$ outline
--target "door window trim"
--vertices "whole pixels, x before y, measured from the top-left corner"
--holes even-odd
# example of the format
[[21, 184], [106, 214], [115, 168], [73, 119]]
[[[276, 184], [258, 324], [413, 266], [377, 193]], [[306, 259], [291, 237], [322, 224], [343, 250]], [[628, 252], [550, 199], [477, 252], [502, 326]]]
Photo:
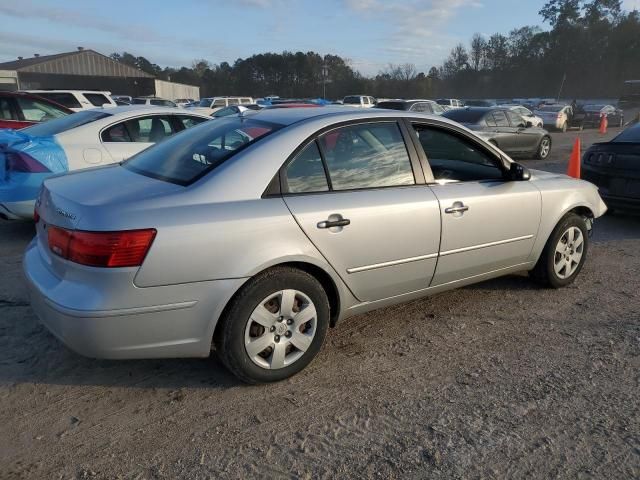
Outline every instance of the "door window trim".
[[[508, 170], [506, 161], [499, 152], [494, 152], [492, 147], [485, 145], [480, 141], [472, 137], [463, 130], [452, 125], [436, 121], [425, 121], [425, 119], [409, 118], [405, 118], [405, 122], [409, 125], [408, 129], [422, 162], [425, 167], [425, 177], [429, 178], [426, 183], [430, 186], [448, 186], [475, 183], [492, 183], [509, 181], [507, 177]], [[437, 184], [429, 163], [428, 158], [415, 132], [414, 125], [420, 125], [441, 130], [447, 133], [471, 143], [488, 156], [495, 160], [497, 167], [502, 171], [504, 176], [503, 180], [490, 179], [482, 180], [477, 180], [459, 181], [446, 184]]]
[[[323, 128], [315, 132], [304, 140], [289, 156], [283, 163], [263, 194], [262, 198], [277, 196], [320, 195], [395, 188], [411, 188], [425, 185], [426, 181], [419, 157], [403, 118], [393, 117], [381, 117], [373, 119], [357, 119], [340, 122]], [[399, 129], [407, 152], [415, 183], [411, 185], [396, 185], [350, 189], [333, 190], [331, 180], [326, 162], [324, 147], [318, 140], [324, 135], [334, 130], [355, 125], [370, 124], [378, 123], [395, 123]], [[326, 176], [329, 191], [292, 193], [286, 191], [284, 179], [288, 165], [313, 141], [317, 142]]]

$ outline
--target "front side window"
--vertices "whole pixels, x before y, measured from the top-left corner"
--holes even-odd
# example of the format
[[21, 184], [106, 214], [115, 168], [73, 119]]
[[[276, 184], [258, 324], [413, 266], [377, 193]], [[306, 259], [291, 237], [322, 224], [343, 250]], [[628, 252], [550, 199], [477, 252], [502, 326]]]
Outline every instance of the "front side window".
[[503, 171], [498, 165], [497, 160], [488, 153], [479, 145], [472, 141], [454, 133], [442, 129], [421, 125], [414, 125], [415, 131], [431, 168], [436, 183], [443, 184], [454, 182], [490, 180], [503, 180]]
[[67, 116], [68, 113], [52, 105], [34, 99], [22, 97], [17, 97], [16, 99], [18, 106], [22, 111], [25, 121], [41, 122]]
[[111, 102], [107, 99], [105, 95], [97, 93], [83, 93], [84, 96], [92, 105], [97, 106], [101, 106], [105, 104], [111, 104]]
[[510, 111], [505, 112], [510, 122], [512, 127], [519, 128], [525, 128], [526, 126], [525, 122], [522, 117], [518, 114], [514, 112]]
[[236, 117], [227, 117], [211, 122], [205, 122], [155, 145], [130, 158], [122, 165], [128, 169], [144, 175], [182, 185], [188, 185], [224, 162], [240, 150], [259, 141], [270, 133], [280, 129], [283, 125]]
[[285, 181], [285, 191], [292, 193], [304, 193], [328, 191], [329, 187], [322, 161], [321, 155], [316, 142], [313, 141], [301, 152], [297, 155], [291, 163], [287, 166], [284, 177]]
[[415, 185], [415, 180], [409, 157], [399, 126], [394, 122], [384, 122], [380, 123], [362, 124], [344, 127], [334, 130], [320, 137], [319, 142], [321, 143], [333, 190], [346, 190], [407, 185]]

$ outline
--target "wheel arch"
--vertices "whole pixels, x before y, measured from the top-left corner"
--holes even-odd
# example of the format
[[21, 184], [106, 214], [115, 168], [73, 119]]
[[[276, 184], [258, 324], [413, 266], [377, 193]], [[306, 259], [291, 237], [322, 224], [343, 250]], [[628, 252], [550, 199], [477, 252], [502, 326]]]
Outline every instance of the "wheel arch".
[[215, 337], [234, 300], [238, 296], [249, 280], [270, 270], [282, 267], [290, 267], [307, 273], [313, 277], [320, 283], [328, 298], [330, 309], [330, 326], [334, 327], [339, 319], [342, 305], [344, 301], [337, 284], [331, 274], [321, 267], [308, 261], [300, 260], [291, 260], [272, 264], [265, 267], [254, 273], [243, 282], [229, 298], [216, 321], [212, 334], [212, 339]]

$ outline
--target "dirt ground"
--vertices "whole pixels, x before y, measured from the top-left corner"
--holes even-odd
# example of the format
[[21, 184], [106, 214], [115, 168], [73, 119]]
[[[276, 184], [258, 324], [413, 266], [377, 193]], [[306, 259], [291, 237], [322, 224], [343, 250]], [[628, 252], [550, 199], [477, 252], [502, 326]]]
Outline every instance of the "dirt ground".
[[[135, 479], [210, 478], [400, 478], [640, 478], [640, 218], [618, 214], [597, 220], [589, 259], [575, 284], [559, 291], [537, 288], [523, 275], [514, 275], [353, 318], [331, 330], [320, 356], [301, 374], [280, 384], [245, 387], [224, 371], [216, 359], [163, 360], [114, 362], [85, 359], [66, 349], [37, 322], [28, 302], [21, 274], [21, 254], [33, 232], [31, 224], [0, 222], [0, 478], [50, 479], [63, 478]], [[576, 133], [554, 134], [554, 151], [549, 161], [524, 163], [548, 170], [563, 171]], [[582, 132], [583, 147], [600, 138], [594, 131]]]

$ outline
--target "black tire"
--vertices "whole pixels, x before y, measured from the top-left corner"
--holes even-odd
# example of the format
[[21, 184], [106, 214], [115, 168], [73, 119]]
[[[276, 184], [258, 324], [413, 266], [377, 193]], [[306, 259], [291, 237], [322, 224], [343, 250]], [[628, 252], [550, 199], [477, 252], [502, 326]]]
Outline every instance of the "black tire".
[[[569, 213], [562, 218], [553, 231], [549, 238], [539, 259], [535, 266], [529, 273], [530, 277], [538, 283], [546, 287], [553, 288], [560, 288], [573, 283], [575, 279], [582, 269], [588, 253], [589, 239], [587, 226], [584, 218], [574, 213]], [[554, 266], [556, 246], [564, 234], [570, 227], [576, 227], [580, 229], [583, 238], [584, 244], [581, 258], [575, 270], [568, 278], [560, 278], [555, 271]]]
[[[329, 325], [330, 309], [326, 293], [320, 283], [314, 277], [303, 271], [289, 267], [277, 267], [266, 271], [249, 280], [232, 300], [218, 326], [214, 335], [214, 343], [217, 355], [227, 369], [245, 383], [253, 384], [275, 382], [291, 377], [306, 367], [318, 353], [323, 343]], [[262, 300], [274, 293], [288, 289], [293, 289], [303, 293], [312, 301], [316, 309], [316, 317], [315, 334], [308, 349], [304, 351], [301, 357], [290, 365], [272, 370], [256, 365], [245, 349], [245, 329], [254, 310]]]
[[[546, 159], [549, 155], [551, 151], [552, 144], [552, 140], [550, 136], [543, 136], [539, 143], [535, 156], [536, 159], [542, 160]], [[545, 151], [543, 147], [544, 147], [544, 141], [548, 142], [548, 151], [547, 149], [545, 154]]]

